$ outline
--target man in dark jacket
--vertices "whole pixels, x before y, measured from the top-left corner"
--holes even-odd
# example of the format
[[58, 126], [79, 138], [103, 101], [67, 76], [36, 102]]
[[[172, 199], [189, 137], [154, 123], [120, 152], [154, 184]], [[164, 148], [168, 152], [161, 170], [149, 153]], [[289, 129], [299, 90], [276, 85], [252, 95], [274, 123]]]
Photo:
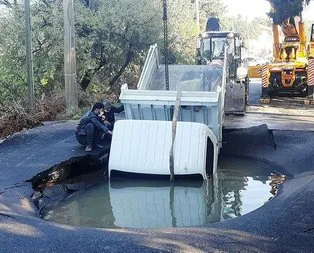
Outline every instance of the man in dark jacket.
[[113, 106], [112, 107], [112, 103], [109, 100], [105, 99], [103, 103], [104, 105], [104, 110], [103, 121], [106, 126], [112, 131], [114, 126], [115, 120], [115, 113], [119, 113], [123, 111], [124, 111], [124, 107], [122, 103], [119, 107]]
[[100, 103], [95, 103], [91, 111], [89, 111], [82, 116], [76, 130], [76, 137], [78, 142], [83, 145], [87, 145], [85, 151], [89, 152], [92, 150], [93, 146], [97, 144], [100, 140], [104, 139], [105, 135], [112, 136], [112, 132], [107, 125], [103, 122], [102, 117], [104, 113], [104, 104]]

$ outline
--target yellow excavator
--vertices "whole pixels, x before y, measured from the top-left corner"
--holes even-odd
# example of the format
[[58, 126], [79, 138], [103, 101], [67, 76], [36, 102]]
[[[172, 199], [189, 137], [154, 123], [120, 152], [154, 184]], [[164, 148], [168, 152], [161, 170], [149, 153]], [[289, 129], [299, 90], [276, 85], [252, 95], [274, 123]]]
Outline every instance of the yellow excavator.
[[[312, 78], [314, 70], [314, 61], [311, 60], [314, 58], [314, 25], [312, 25], [310, 39], [308, 40], [306, 35], [305, 26], [301, 16], [287, 17], [280, 25], [273, 21], [273, 62], [260, 67], [258, 66], [249, 68], [249, 77], [253, 78], [258, 77], [262, 77], [262, 91], [261, 102], [268, 103], [273, 95], [280, 94], [297, 94], [303, 96], [313, 96], [313, 82]], [[272, 12], [276, 11], [272, 2], [270, 1]]]

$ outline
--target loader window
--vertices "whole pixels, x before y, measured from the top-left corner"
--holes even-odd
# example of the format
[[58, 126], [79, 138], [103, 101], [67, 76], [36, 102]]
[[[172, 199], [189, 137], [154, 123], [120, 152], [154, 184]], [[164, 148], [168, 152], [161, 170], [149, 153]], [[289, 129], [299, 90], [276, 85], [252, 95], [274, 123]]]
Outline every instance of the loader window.
[[203, 54], [204, 58], [206, 58], [208, 60], [212, 59], [211, 58], [211, 49], [212, 51], [211, 44], [211, 39], [204, 39], [203, 44], [204, 42], [203, 47]]
[[239, 38], [235, 38], [235, 54], [236, 56], [240, 56], [241, 54], [241, 40]]
[[228, 38], [228, 43], [229, 47], [228, 50], [228, 54], [234, 55], [235, 53], [235, 43], [233, 38]]
[[210, 61], [213, 59], [223, 59], [224, 55], [224, 47], [226, 42], [226, 38], [209, 38], [203, 40], [202, 51], [202, 53], [203, 57]]
[[214, 47], [213, 48], [213, 58], [222, 58], [224, 55], [224, 50], [225, 38], [214, 38], [212, 39]]

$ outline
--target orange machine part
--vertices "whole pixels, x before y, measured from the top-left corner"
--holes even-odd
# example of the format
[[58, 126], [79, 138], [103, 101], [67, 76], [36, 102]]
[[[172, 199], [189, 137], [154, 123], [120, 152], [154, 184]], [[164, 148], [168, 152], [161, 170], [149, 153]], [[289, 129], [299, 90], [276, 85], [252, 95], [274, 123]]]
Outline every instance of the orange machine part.
[[293, 70], [292, 74], [286, 74], [283, 70], [281, 74], [281, 79], [283, 87], [287, 88], [291, 88], [293, 85], [295, 81], [295, 73]]

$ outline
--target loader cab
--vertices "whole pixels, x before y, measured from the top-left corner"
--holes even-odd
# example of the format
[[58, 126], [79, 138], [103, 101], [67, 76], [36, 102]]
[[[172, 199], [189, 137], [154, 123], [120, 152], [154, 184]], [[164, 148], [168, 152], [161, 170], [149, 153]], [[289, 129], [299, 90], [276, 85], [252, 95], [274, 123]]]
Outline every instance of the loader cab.
[[207, 38], [203, 38], [201, 46], [201, 50], [203, 58], [207, 60], [207, 61], [211, 61], [215, 59], [223, 59], [224, 55], [224, 50], [226, 43], [226, 38], [220, 37], [211, 37], [211, 36]]
[[227, 54], [234, 55], [240, 58], [241, 56], [241, 48], [242, 40], [239, 34], [231, 32], [204, 32], [199, 38], [197, 48], [199, 49], [201, 57], [207, 60], [207, 61], [211, 61], [215, 59], [223, 59], [225, 46], [228, 46]]
[[242, 41], [241, 36], [237, 33], [229, 32], [213, 31], [208, 32], [204, 32], [199, 38], [197, 48], [197, 54], [196, 63], [200, 65], [204, 65], [211, 64], [212, 61], [218, 63], [224, 60], [225, 49], [227, 46], [227, 55], [229, 62], [229, 75], [232, 79], [236, 77], [237, 68], [241, 66], [242, 62], [241, 61], [241, 53]]

